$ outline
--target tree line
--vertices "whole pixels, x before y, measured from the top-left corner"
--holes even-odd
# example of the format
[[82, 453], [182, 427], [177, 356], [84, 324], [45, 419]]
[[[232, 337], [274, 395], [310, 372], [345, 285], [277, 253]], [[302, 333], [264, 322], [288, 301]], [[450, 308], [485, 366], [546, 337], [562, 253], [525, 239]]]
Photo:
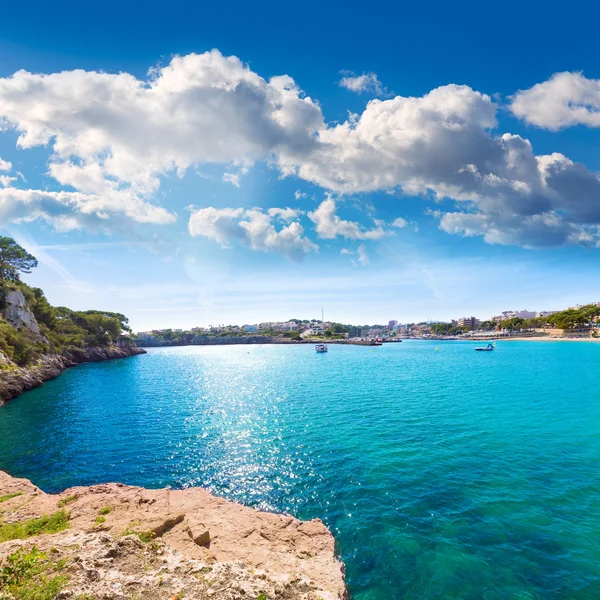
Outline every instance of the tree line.
[[[479, 323], [479, 329], [485, 331], [503, 330], [510, 331], [516, 331], [524, 329], [539, 329], [551, 327], [559, 329], [576, 329], [593, 326], [596, 318], [600, 316], [600, 308], [594, 304], [589, 304], [578, 308], [569, 308], [544, 317], [524, 318], [516, 317], [501, 321], [488, 320]], [[456, 335], [470, 329], [459, 327], [451, 323], [437, 323], [430, 326], [432, 333], [440, 335]]]
[[[38, 265], [38, 261], [13, 239], [8, 237], [0, 237], [0, 350], [19, 365], [25, 365], [44, 353], [59, 353], [66, 350], [75, 350], [93, 346], [104, 346], [116, 343], [121, 335], [131, 331], [126, 317], [119, 313], [98, 310], [74, 311], [65, 307], [55, 307], [51, 305], [40, 288], [31, 287], [22, 282], [20, 274], [28, 274]], [[27, 329], [15, 329], [1, 316], [6, 304], [7, 293], [12, 290], [20, 290], [38, 323], [42, 339], [37, 337]]]

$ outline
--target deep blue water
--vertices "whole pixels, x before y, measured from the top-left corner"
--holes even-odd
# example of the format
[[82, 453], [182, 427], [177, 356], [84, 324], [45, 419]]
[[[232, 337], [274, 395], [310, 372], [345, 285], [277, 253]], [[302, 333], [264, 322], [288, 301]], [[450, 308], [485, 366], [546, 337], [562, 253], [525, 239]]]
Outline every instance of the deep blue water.
[[0, 468], [31, 479], [46, 491], [113, 480], [150, 487], [203, 485], [218, 494], [260, 508], [291, 513], [301, 518], [321, 517], [336, 535], [339, 552], [347, 567], [347, 580], [354, 599], [591, 600], [600, 598], [600, 343], [500, 342], [494, 353], [478, 353], [470, 343], [407, 342], [380, 347], [330, 346], [329, 354], [317, 355], [311, 346], [184, 347], [151, 350], [145, 356], [78, 367], [0, 408]]

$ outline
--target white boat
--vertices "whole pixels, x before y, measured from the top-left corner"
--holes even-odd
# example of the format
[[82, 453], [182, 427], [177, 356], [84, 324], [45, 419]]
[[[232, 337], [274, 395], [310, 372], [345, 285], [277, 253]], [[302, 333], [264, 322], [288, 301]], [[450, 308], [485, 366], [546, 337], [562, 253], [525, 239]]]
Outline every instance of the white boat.
[[315, 349], [317, 353], [321, 353], [328, 352], [328, 349], [327, 344], [323, 343], [321, 343], [315, 345]]

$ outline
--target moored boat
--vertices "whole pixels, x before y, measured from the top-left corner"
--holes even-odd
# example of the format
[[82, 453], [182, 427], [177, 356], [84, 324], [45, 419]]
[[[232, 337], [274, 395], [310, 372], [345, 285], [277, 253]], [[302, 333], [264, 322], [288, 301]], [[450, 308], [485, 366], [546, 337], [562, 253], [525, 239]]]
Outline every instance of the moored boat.
[[315, 345], [315, 349], [317, 353], [321, 353], [328, 352], [328, 349], [327, 344], [323, 343], [319, 344], [317, 344]]
[[478, 347], [474, 349], [477, 351], [493, 351], [495, 347], [495, 343], [490, 343], [486, 346], [488, 347]]

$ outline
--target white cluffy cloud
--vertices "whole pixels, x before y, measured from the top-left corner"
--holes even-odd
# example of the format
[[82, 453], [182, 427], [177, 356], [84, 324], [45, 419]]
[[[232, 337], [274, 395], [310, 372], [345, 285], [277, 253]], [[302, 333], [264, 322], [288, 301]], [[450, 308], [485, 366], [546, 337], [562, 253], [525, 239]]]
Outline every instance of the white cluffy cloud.
[[[18, 178], [7, 175], [0, 175], [0, 187], [4, 188], [10, 186]], [[0, 158], [0, 173], [4, 172], [5, 173], [9, 173], [12, 169], [12, 163], [11, 163]]]
[[371, 72], [360, 75], [355, 75], [353, 72], [343, 71], [344, 75], [339, 82], [340, 86], [356, 93], [360, 93], [367, 92], [379, 95], [383, 94], [385, 91], [376, 74]]
[[[10, 181], [0, 191], [0, 218], [5, 220], [44, 219], [59, 228], [90, 227], [101, 230], [115, 222], [170, 223], [176, 216], [156, 202], [162, 176], [207, 163], [227, 164], [228, 182], [239, 185], [239, 175], [256, 160], [267, 160], [285, 176], [293, 175], [340, 194], [395, 190], [436, 200], [451, 198], [461, 203], [450, 211], [435, 213], [443, 230], [453, 234], [482, 236], [490, 243], [536, 246], [570, 244], [593, 246], [600, 242], [600, 177], [561, 154], [535, 155], [528, 140], [509, 133], [494, 135], [497, 107], [488, 96], [463, 85], [444, 85], [420, 97], [400, 97], [370, 101], [363, 112], [339, 124], [326, 125], [319, 105], [301, 91], [287, 74], [265, 80], [236, 57], [226, 57], [216, 51], [175, 57], [168, 65], [151, 70], [146, 80], [127, 73], [112, 74], [79, 70], [43, 75], [21, 71], [0, 80], [0, 123], [19, 132], [19, 147], [50, 146], [48, 173], [64, 190], [53, 192], [17, 189]], [[560, 74], [534, 91], [519, 92], [513, 100], [513, 111], [534, 123], [556, 128], [572, 123], [597, 124], [600, 104], [597, 99], [598, 82], [576, 74]], [[329, 199], [309, 215], [321, 237], [328, 239], [339, 235], [356, 239], [375, 239], [384, 234], [380, 225], [370, 231], [335, 215], [335, 202]], [[239, 233], [242, 222], [261, 221], [246, 214], [232, 219]], [[245, 234], [239, 238], [249, 246], [262, 244]], [[349, 81], [359, 91], [364, 84]], [[272, 217], [259, 212], [272, 225]]]
[[365, 244], [360, 244], [356, 251], [345, 248], [341, 249], [341, 255], [352, 255], [357, 254], [358, 258], [357, 260], [351, 259], [351, 263], [355, 266], [369, 266], [371, 263], [367, 251]]
[[[194, 237], [200, 236], [215, 240], [224, 247], [228, 247], [235, 241], [253, 250], [278, 253], [298, 262], [308, 253], [312, 251], [318, 251], [318, 246], [303, 236], [304, 230], [300, 223], [294, 220], [300, 213], [292, 209], [272, 208], [266, 213], [259, 209], [228, 208], [220, 209], [212, 207], [197, 209], [192, 209], [188, 227], [190, 235]], [[275, 225], [274, 221], [282, 221], [278, 230]]]
[[587, 79], [581, 72], [564, 72], [554, 74], [549, 80], [535, 85], [527, 90], [518, 91], [512, 98], [510, 108], [514, 115], [533, 125], [555, 131], [567, 127], [578, 125], [583, 125], [591, 127], [600, 127], [600, 79]]
[[[322, 126], [323, 118], [318, 106], [302, 94], [290, 77], [278, 76], [266, 81], [235, 57], [225, 57], [216, 51], [175, 57], [166, 67], [151, 70], [146, 81], [125, 73], [114, 74], [80, 70], [43, 75], [20, 71], [7, 78], [0, 78], [0, 120], [5, 128], [12, 128], [19, 132], [18, 145], [23, 148], [46, 145], [52, 148], [48, 172], [60, 185], [76, 189], [76, 197], [65, 192], [54, 198], [52, 206], [39, 208], [37, 215], [55, 223], [55, 212], [70, 211], [74, 226], [84, 226], [90, 217], [103, 221], [117, 215], [141, 222], [165, 223], [172, 221], [174, 216], [151, 202], [160, 185], [160, 175], [174, 171], [181, 174], [192, 165], [210, 162], [248, 165], [273, 153], [281, 146], [300, 153], [310, 142], [310, 136]], [[21, 195], [15, 192], [9, 200], [14, 210], [3, 206], [10, 219]], [[239, 176], [245, 173], [243, 168], [225, 179], [239, 186]], [[42, 191], [29, 190], [39, 197]]]
[[309, 218], [314, 224], [317, 234], [324, 239], [333, 239], [339, 236], [349, 239], [362, 240], [373, 240], [378, 239], [384, 236], [385, 232], [379, 224], [375, 229], [365, 230], [359, 223], [341, 219], [336, 213], [336, 206], [335, 201], [331, 198], [326, 198], [318, 207], [315, 211], [307, 213]]
[[366, 250], [365, 244], [361, 244], [358, 248], [357, 252], [358, 256], [358, 261], [361, 266], [366, 266], [370, 265], [370, 260]]
[[307, 156], [280, 155], [280, 162], [284, 171], [339, 193], [353, 193], [400, 188], [404, 194], [430, 196], [437, 200], [451, 198], [462, 203], [455, 211], [438, 213], [441, 229], [454, 234], [483, 236], [486, 242], [534, 247], [553, 245], [597, 245], [600, 240], [600, 177], [560, 154], [536, 156], [528, 140], [512, 134], [492, 135], [490, 130], [496, 126], [496, 108], [490, 97], [466, 86], [448, 85], [434, 90], [420, 98], [396, 97], [386, 101], [372, 100], [360, 116], [354, 116], [344, 123], [321, 129], [317, 135], [318, 142]]

